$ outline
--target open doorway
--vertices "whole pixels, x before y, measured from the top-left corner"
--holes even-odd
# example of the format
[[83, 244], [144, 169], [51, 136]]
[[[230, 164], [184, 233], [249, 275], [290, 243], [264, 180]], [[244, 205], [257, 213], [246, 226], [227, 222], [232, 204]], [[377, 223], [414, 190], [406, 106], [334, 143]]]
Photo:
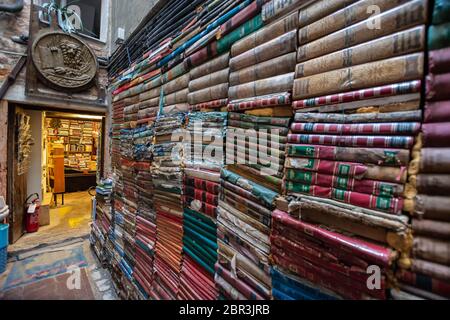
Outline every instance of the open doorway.
[[[14, 200], [14, 221], [12, 227], [12, 251], [19, 251], [45, 244], [61, 241], [72, 238], [89, 237], [92, 212], [92, 198], [95, 194], [95, 187], [97, 183], [97, 177], [101, 175], [102, 170], [103, 132], [103, 116], [67, 112], [38, 110], [15, 106], [15, 123], [14, 133], [16, 141], [13, 155], [17, 156], [17, 169], [14, 173], [14, 188], [11, 196]], [[31, 203], [38, 198], [40, 202], [39, 219], [37, 228], [30, 228], [26, 221], [28, 213], [26, 203]], [[21, 146], [24, 135], [29, 137], [27, 146]]]

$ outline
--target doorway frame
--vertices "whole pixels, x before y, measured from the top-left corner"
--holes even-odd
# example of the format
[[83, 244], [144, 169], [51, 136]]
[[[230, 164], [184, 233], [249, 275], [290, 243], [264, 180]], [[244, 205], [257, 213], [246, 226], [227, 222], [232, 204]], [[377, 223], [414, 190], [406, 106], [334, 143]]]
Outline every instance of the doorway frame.
[[7, 118], [7, 184], [6, 191], [7, 201], [9, 206], [10, 214], [8, 221], [10, 225], [9, 232], [9, 239], [11, 244], [17, 242], [25, 233], [23, 222], [21, 231], [14, 230], [14, 224], [17, 220], [17, 214], [22, 214], [22, 222], [24, 219], [24, 208], [16, 208], [15, 202], [16, 202], [15, 196], [18, 194], [15, 190], [15, 164], [16, 126], [16, 112], [18, 108], [26, 110], [34, 110], [44, 112], [50, 112], [67, 113], [84, 115], [101, 116], [102, 120], [98, 120], [101, 124], [101, 139], [99, 142], [101, 162], [98, 162], [97, 172], [100, 171], [100, 177], [104, 177], [106, 146], [105, 140], [107, 131], [106, 130], [106, 118], [108, 115], [107, 110], [100, 112], [77, 110], [77, 108], [64, 108], [44, 107], [31, 104], [15, 103], [8, 101], [6, 101], [8, 113]]

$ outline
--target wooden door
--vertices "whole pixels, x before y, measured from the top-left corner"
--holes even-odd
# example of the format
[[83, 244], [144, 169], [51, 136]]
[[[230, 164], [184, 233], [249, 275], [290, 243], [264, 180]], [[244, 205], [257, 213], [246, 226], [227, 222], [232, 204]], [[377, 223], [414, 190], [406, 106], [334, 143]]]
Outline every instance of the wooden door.
[[10, 239], [11, 243], [15, 243], [24, 233], [24, 226], [25, 210], [24, 208], [26, 199], [27, 185], [26, 174], [19, 174], [18, 169], [18, 136], [19, 132], [18, 119], [17, 113], [25, 111], [21, 108], [10, 104], [8, 115], [8, 198], [11, 205], [10, 209], [12, 213], [10, 222], [11, 230]]

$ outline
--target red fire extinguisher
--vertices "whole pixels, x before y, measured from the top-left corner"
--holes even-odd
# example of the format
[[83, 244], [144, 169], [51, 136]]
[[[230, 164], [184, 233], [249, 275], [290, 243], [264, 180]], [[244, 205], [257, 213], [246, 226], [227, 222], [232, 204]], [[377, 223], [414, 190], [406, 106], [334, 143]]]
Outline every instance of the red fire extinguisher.
[[[39, 229], [39, 218], [41, 203], [40, 205], [39, 195], [36, 193], [31, 195], [26, 199], [25, 212], [25, 228], [27, 233], [33, 233], [38, 231]], [[31, 201], [29, 200], [34, 197], [36, 198]]]

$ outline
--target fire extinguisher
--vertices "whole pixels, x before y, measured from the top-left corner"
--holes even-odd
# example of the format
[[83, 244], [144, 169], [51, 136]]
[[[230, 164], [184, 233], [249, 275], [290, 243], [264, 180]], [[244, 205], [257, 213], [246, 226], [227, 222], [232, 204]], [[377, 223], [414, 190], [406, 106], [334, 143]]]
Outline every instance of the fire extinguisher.
[[[39, 229], [39, 217], [41, 205], [39, 198], [39, 195], [36, 193], [31, 195], [26, 199], [25, 206], [25, 228], [27, 233], [33, 233], [38, 231]], [[35, 196], [35, 197], [31, 202], [30, 200]]]

